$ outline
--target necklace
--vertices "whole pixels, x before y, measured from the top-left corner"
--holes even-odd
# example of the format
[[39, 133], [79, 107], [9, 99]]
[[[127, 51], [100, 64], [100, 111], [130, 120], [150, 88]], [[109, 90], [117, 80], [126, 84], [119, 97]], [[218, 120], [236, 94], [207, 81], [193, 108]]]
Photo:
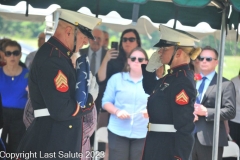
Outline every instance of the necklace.
[[14, 71], [14, 72], [11, 71], [7, 68], [5, 68], [6, 74], [11, 77], [11, 80], [14, 81], [16, 76], [18, 75], [18, 71]]

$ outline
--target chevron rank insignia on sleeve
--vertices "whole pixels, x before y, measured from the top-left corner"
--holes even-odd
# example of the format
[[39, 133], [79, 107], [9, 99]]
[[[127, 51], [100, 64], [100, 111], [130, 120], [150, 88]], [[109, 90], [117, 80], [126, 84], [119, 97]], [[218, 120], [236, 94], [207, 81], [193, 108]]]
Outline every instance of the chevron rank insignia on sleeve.
[[59, 69], [58, 73], [54, 79], [54, 83], [56, 87], [57, 90], [61, 92], [67, 92], [69, 88], [68, 85], [68, 80], [64, 73], [60, 70]]
[[179, 94], [177, 94], [175, 98], [175, 102], [180, 105], [185, 105], [189, 103], [189, 98], [185, 91], [186, 90], [182, 90]]

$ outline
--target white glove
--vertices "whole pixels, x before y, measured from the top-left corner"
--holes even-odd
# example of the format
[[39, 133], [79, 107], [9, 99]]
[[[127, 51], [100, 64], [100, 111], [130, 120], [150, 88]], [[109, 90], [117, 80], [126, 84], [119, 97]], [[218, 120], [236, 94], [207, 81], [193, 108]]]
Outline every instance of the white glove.
[[96, 81], [96, 77], [91, 75], [93, 74], [90, 72], [90, 73], [89, 77], [90, 75], [89, 81], [90, 85], [89, 83], [89, 89], [88, 87], [89, 92], [92, 96], [93, 97], [93, 101], [95, 101], [98, 95], [99, 89], [99, 87]]
[[72, 63], [75, 69], [76, 65], [76, 62], [77, 58], [81, 57], [80, 53], [78, 52], [77, 52], [73, 53], [73, 55], [71, 57]]
[[150, 58], [148, 63], [146, 67], [146, 70], [149, 72], [153, 72], [157, 69], [163, 65], [160, 60], [160, 58], [158, 52], [156, 52], [158, 51], [154, 52]]

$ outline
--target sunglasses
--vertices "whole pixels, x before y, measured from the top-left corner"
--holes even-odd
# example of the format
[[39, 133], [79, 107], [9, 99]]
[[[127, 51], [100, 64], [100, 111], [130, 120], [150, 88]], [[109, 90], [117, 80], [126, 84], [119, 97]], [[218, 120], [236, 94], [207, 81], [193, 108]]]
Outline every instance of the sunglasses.
[[196, 58], [200, 61], [204, 61], [205, 58], [207, 60], [205, 61], [211, 62], [213, 60], [217, 60], [217, 59], [210, 57], [203, 57], [199, 56]]
[[131, 61], [134, 62], [136, 61], [134, 60], [138, 59], [138, 63], [139, 61], [140, 63], [144, 61], [145, 59], [146, 58], [141, 58], [137, 57], [139, 58], [135, 57], [130, 57]]
[[21, 52], [17, 50], [16, 50], [12, 52], [10, 51], [5, 51], [5, 55], [6, 57], [10, 57], [11, 55], [18, 56], [22, 53]]
[[163, 52], [167, 51], [170, 47], [160, 47], [162, 48], [158, 48], [157, 51], [158, 52]]
[[133, 37], [128, 38], [124, 37], [122, 39], [123, 42], [128, 42], [126, 41], [133, 42], [137, 39]]

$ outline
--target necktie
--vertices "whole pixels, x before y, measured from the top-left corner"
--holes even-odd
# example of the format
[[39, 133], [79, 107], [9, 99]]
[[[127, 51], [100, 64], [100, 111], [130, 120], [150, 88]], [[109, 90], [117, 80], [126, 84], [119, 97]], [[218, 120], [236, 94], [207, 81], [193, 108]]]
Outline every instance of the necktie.
[[86, 56], [83, 55], [77, 59], [76, 62], [76, 93], [76, 97], [75, 97], [77, 102], [80, 106], [81, 108], [85, 108], [85, 106], [88, 96], [88, 90], [89, 72], [89, 64]]
[[95, 75], [96, 63], [96, 52], [93, 52], [92, 55], [90, 65], [90, 69], [93, 75]]
[[202, 79], [202, 83], [201, 83], [199, 88], [198, 91], [198, 95], [196, 101], [197, 104], [200, 104], [202, 96], [203, 91], [205, 84], [205, 80], [208, 78], [204, 77]]
[[[202, 82], [199, 87], [198, 91], [198, 95], [196, 99], [196, 103], [199, 104], [200, 104], [202, 96], [202, 95], [204, 88], [205, 84], [205, 80], [208, 79], [206, 77], [202, 77]], [[193, 132], [194, 134], [198, 132], [197, 131], [196, 125]]]

